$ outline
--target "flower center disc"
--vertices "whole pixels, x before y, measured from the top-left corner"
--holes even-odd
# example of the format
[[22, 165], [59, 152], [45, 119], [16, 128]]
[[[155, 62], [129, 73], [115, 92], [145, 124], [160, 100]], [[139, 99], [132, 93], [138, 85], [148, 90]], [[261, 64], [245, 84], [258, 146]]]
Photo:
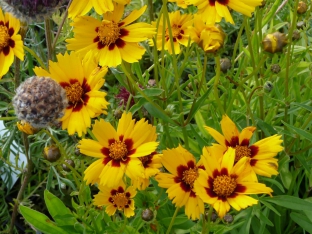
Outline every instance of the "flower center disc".
[[191, 188], [193, 188], [195, 180], [197, 179], [199, 174], [198, 173], [198, 169], [196, 166], [195, 168], [191, 168], [183, 172], [183, 176], [182, 179], [185, 183], [189, 184]]
[[235, 162], [238, 162], [241, 158], [247, 156], [245, 157], [250, 157], [251, 155], [251, 150], [247, 147], [249, 146], [241, 146], [237, 145], [235, 148]]
[[10, 37], [8, 33], [7, 27], [6, 27], [2, 25], [0, 25], [0, 53], [7, 45], [8, 47]]
[[231, 195], [234, 191], [237, 185], [235, 179], [230, 177], [230, 176], [225, 175], [221, 175], [216, 177], [213, 182], [213, 191], [220, 197], [226, 197]]
[[119, 141], [115, 141], [117, 142], [112, 143], [109, 148], [109, 156], [114, 159], [117, 160], [124, 159], [128, 152], [127, 147], [124, 142]]
[[112, 197], [112, 203], [117, 206], [118, 209], [121, 209], [125, 208], [126, 205], [128, 205], [128, 200], [129, 200], [125, 194], [126, 193], [115, 193], [117, 194]]
[[110, 45], [111, 43], [115, 43], [115, 41], [119, 38], [120, 34], [120, 30], [117, 23], [111, 21], [103, 20], [101, 25], [98, 30], [98, 35], [101, 42], [105, 45]]
[[[181, 33], [181, 29], [180, 29], [179, 25], [177, 25], [175, 24], [171, 26], [172, 30], [172, 36], [173, 38], [177, 38]], [[170, 30], [166, 29], [166, 35], [169, 40], [170, 35], [169, 37], [169, 31]]]
[[65, 87], [66, 95], [70, 103], [75, 103], [80, 101], [83, 94], [83, 89], [79, 83], [77, 82], [73, 84], [72, 84], [69, 86]]

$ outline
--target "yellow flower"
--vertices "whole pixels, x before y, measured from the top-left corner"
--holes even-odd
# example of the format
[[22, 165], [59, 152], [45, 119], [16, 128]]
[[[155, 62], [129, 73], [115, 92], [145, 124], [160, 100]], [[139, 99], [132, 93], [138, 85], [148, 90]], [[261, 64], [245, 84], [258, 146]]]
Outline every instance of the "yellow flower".
[[226, 21], [234, 24], [233, 19], [229, 11], [228, 7], [234, 10], [247, 16], [251, 17], [251, 13], [254, 12], [256, 6], [260, 6], [262, 4], [262, 0], [187, 0], [186, 3], [195, 5], [198, 9], [198, 13], [203, 17], [203, 20], [209, 24], [213, 24], [216, 22], [220, 22], [223, 17]]
[[97, 140], [97, 141], [89, 139], [82, 139], [78, 147], [81, 153], [90, 156], [94, 157], [99, 159], [92, 163], [85, 171], [84, 179], [88, 183], [97, 183], [111, 188], [119, 185], [123, 178], [124, 174], [131, 178], [144, 177], [144, 168], [139, 157], [143, 157], [153, 153], [158, 145], [155, 141], [156, 137], [156, 128], [143, 119], [137, 122], [133, 119], [131, 113], [123, 113], [116, 131], [112, 125], [102, 119], [94, 123], [92, 132]]
[[9, 70], [9, 68], [12, 64], [14, 60], [14, 56], [17, 56], [20, 60], [24, 60], [24, 54], [23, 43], [21, 35], [17, 34], [20, 29], [20, 21], [8, 13], [3, 14], [2, 9], [0, 9], [0, 80]]
[[[257, 204], [257, 200], [251, 197], [247, 196], [247, 194], [257, 194], [264, 193], [269, 194], [273, 192], [271, 188], [267, 187], [263, 184], [253, 181], [249, 173], [245, 169], [250, 159], [247, 157], [241, 158], [234, 166], [235, 150], [231, 148], [223, 155], [211, 155], [204, 147], [203, 152], [202, 159], [205, 170], [199, 169], [199, 178], [195, 181], [194, 188], [197, 194], [204, 202], [213, 206], [220, 218], [223, 218], [225, 214], [229, 211], [231, 206], [238, 211], [252, 205]], [[220, 156], [223, 160], [218, 160]]]
[[105, 206], [105, 212], [110, 216], [114, 215], [117, 209], [124, 212], [125, 217], [130, 217], [134, 215], [134, 201], [133, 199], [137, 193], [134, 187], [131, 186], [126, 189], [124, 188], [126, 187], [122, 181], [119, 186], [118, 185], [113, 188], [109, 188], [99, 185], [100, 192], [96, 195], [94, 197], [94, 204], [98, 206]]
[[32, 135], [36, 133], [37, 131], [38, 133], [38, 129], [35, 128], [30, 125], [27, 121], [23, 120], [22, 120], [18, 122], [17, 121], [17, 126], [20, 131], [25, 133], [29, 135]]
[[211, 152], [215, 151], [223, 153], [230, 148], [235, 148], [235, 162], [237, 162], [243, 157], [249, 157], [250, 159], [249, 163], [252, 169], [252, 171], [259, 175], [270, 177], [278, 174], [277, 168], [278, 166], [277, 159], [273, 158], [278, 154], [277, 153], [283, 150], [282, 144], [281, 135], [274, 135], [261, 140], [251, 145], [250, 144], [250, 139], [256, 129], [255, 127], [245, 127], [240, 134], [236, 126], [228, 116], [224, 115], [221, 122], [221, 126], [223, 135], [214, 129], [209, 127], [205, 127], [209, 134], [220, 144], [213, 144], [213, 146], [208, 149]]
[[93, 7], [96, 12], [101, 15], [109, 11], [113, 11], [114, 10], [114, 6], [113, 2], [115, 2], [124, 5], [129, 4], [131, 0], [104, 0], [106, 1], [100, 0], [91, 0], [85, 1], [77, 0], [73, 0], [69, 8], [68, 13], [69, 18], [74, 18], [77, 16], [79, 16], [87, 14], [92, 8]]
[[216, 52], [219, 48], [223, 46], [225, 34], [223, 32], [220, 26], [214, 25], [209, 25], [205, 24], [201, 17], [199, 15], [195, 15], [194, 20], [194, 26], [192, 29], [192, 38], [205, 52], [212, 53]]
[[144, 177], [137, 177], [131, 178], [132, 183], [134, 187], [140, 190], [144, 190], [149, 186], [150, 182], [150, 177], [154, 176], [155, 175], [159, 172], [159, 168], [163, 167], [160, 161], [160, 156], [162, 155], [155, 153], [157, 152], [154, 152], [149, 155], [144, 157], [139, 157], [140, 162], [141, 161], [144, 168]]
[[[173, 53], [173, 49], [172, 49], [169, 31], [168, 27], [169, 28], [170, 26], [172, 33], [172, 37], [174, 48], [174, 52], [175, 54], [179, 54], [181, 50], [180, 49], [180, 44], [188, 47], [191, 30], [190, 29], [193, 23], [192, 16], [191, 14], [186, 14], [180, 15], [180, 11], [170, 12], [169, 15], [170, 24], [169, 26], [167, 20], [165, 25], [163, 25], [163, 16], [160, 18], [159, 23], [156, 41], [156, 45], [158, 50], [162, 50], [163, 36], [163, 28], [165, 28], [164, 43], [164, 49], [168, 51], [171, 55]], [[153, 22], [153, 25], [156, 26], [156, 22]], [[152, 45], [152, 43], [150, 40], [150, 44]]]
[[137, 43], [149, 38], [155, 33], [155, 29], [149, 23], [138, 23], [130, 24], [140, 17], [144, 12], [147, 6], [145, 6], [138, 10], [133, 10], [125, 19], [121, 20], [124, 10], [124, 6], [122, 5], [114, 4], [115, 7], [113, 12], [108, 12], [103, 15], [104, 19], [101, 21], [89, 16], [84, 16], [74, 19], [72, 24], [74, 28], [75, 37], [67, 40], [68, 44], [66, 49], [70, 50], [74, 50], [83, 55], [90, 53], [98, 60], [101, 66], [105, 66], [114, 67], [121, 64], [122, 60], [131, 63], [138, 62], [142, 57], [145, 52], [145, 49]]
[[92, 58], [87, 56], [82, 59], [75, 53], [73, 52], [70, 54], [65, 53], [64, 55], [60, 54], [57, 55], [57, 62], [49, 61], [49, 72], [41, 68], [37, 67], [33, 71], [39, 76], [45, 76], [50, 77], [59, 83], [66, 92], [66, 94], [68, 101], [68, 105], [65, 111], [65, 115], [60, 120], [62, 123], [62, 129], [67, 129], [69, 134], [71, 135], [77, 132], [80, 137], [91, 125], [91, 119], [101, 114], [106, 113], [106, 110], [109, 103], [105, 100], [106, 92], [99, 91], [105, 81], [103, 78], [107, 72], [107, 67], [99, 68], [96, 62]]
[[187, 5], [185, 0], [170, 0], [167, 2], [176, 2], [177, 6], [178, 6], [185, 9], [189, 6]]
[[161, 161], [164, 166], [170, 173], [160, 173], [155, 177], [158, 182], [160, 187], [167, 188], [168, 198], [173, 199], [173, 203], [178, 207], [185, 206], [185, 212], [188, 217], [194, 220], [199, 219], [200, 215], [204, 213], [204, 205], [202, 200], [195, 193], [193, 186], [199, 175], [199, 168], [201, 167], [201, 163], [197, 163], [193, 155], [181, 146], [173, 149], [164, 150], [161, 159]]

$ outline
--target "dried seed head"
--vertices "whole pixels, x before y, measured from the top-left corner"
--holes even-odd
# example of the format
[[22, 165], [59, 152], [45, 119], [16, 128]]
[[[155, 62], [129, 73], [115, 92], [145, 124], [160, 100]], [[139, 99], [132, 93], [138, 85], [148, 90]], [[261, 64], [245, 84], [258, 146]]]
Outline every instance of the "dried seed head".
[[11, 13], [22, 21], [25, 21], [30, 23], [35, 22], [43, 22], [45, 17], [50, 18], [53, 13], [61, 6], [65, 3], [66, 3], [70, 2], [67, 0], [0, 0], [0, 4], [3, 9], [4, 10]]
[[306, 3], [302, 1], [301, 0], [298, 4], [297, 11], [298, 14], [304, 14], [307, 10], [308, 7]]
[[266, 35], [262, 42], [264, 51], [272, 53], [281, 52], [282, 52], [283, 48], [287, 43], [287, 39], [285, 33], [275, 32], [274, 33]]
[[29, 78], [25, 81], [17, 88], [16, 93], [13, 99], [13, 105], [18, 119], [23, 120], [27, 122], [35, 128], [43, 128], [53, 124], [57, 123], [59, 118], [60, 118], [64, 115], [64, 111], [67, 105], [66, 93], [62, 87], [58, 83], [53, 80], [49, 78], [42, 77], [38, 77], [34, 76], [34, 77]]
[[54, 145], [50, 145], [52, 146], [48, 146], [44, 148], [44, 158], [50, 162], [56, 162], [61, 156], [61, 155], [60, 151], [58, 147]]

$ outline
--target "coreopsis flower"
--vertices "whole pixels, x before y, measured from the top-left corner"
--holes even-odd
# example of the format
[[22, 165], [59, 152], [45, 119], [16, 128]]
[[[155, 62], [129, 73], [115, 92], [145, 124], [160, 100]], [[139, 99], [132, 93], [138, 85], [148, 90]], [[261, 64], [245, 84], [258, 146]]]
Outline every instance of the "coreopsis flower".
[[0, 79], [9, 71], [9, 67], [11, 66], [14, 60], [14, 56], [18, 57], [20, 60], [24, 60], [24, 55], [23, 42], [21, 37], [18, 33], [20, 29], [20, 21], [8, 13], [3, 14], [2, 9], [0, 9], [0, 65]]
[[100, 15], [109, 11], [113, 11], [114, 10], [114, 6], [113, 2], [115, 2], [124, 5], [129, 4], [131, 0], [104, 0], [106, 1], [100, 0], [93, 0], [85, 1], [77, 0], [73, 0], [68, 10], [68, 17], [70, 18], [74, 18], [77, 16], [79, 16], [87, 14], [92, 8], [93, 7], [96, 12]]
[[161, 155], [156, 153], [157, 152], [154, 152], [149, 155], [144, 157], [139, 157], [140, 162], [141, 161], [144, 168], [144, 177], [139, 177], [131, 178], [131, 181], [134, 187], [138, 188], [139, 190], [143, 190], [147, 188], [149, 186], [150, 182], [150, 178], [158, 173], [160, 168], [162, 167], [161, 161], [160, 159]]
[[215, 151], [223, 153], [230, 148], [236, 149], [235, 154], [235, 162], [238, 162], [241, 158], [246, 157], [250, 158], [249, 163], [251, 167], [252, 171], [259, 175], [270, 177], [278, 174], [277, 167], [278, 169], [278, 161], [275, 157], [277, 153], [283, 150], [281, 136], [282, 135], [274, 135], [263, 139], [253, 144], [250, 144], [250, 140], [256, 128], [251, 126], [244, 128], [240, 133], [235, 124], [228, 116], [224, 115], [221, 121], [221, 127], [223, 135], [214, 129], [206, 126], [205, 128], [209, 133], [219, 144], [213, 144], [213, 146], [209, 147], [210, 152]]
[[188, 217], [194, 220], [199, 218], [200, 214], [204, 214], [204, 204], [201, 198], [200, 198], [195, 194], [194, 185], [195, 181], [198, 179], [199, 173], [199, 169], [202, 164], [200, 163], [196, 163], [195, 157], [189, 152], [181, 146], [176, 147], [178, 148], [164, 150], [161, 158], [161, 162], [164, 166], [170, 173], [161, 173], [157, 174], [155, 178], [159, 183], [159, 187], [167, 188], [168, 198], [173, 199], [173, 203], [178, 207], [185, 206], [185, 212]]
[[[172, 33], [172, 39], [174, 47], [174, 53], [177, 54], [181, 53], [180, 45], [188, 46], [190, 38], [191, 29], [190, 28], [193, 23], [193, 19], [191, 14], [180, 14], [180, 11], [176, 11], [169, 13], [169, 24], [166, 20], [166, 25], [163, 25], [163, 16], [160, 18], [159, 23], [156, 40], [156, 45], [158, 50], [162, 50], [163, 38], [165, 39], [164, 45], [164, 49], [168, 51], [171, 55], [173, 53], [173, 49], [171, 43], [169, 31], [170, 26]], [[165, 28], [165, 35], [163, 35], [163, 28]], [[151, 23], [156, 27], [156, 22]], [[152, 41], [150, 41], [150, 44], [153, 45]]]
[[71, 54], [65, 53], [64, 55], [60, 54], [57, 55], [57, 62], [49, 61], [49, 71], [36, 67], [33, 71], [38, 75], [42, 75], [50, 77], [60, 84], [61, 87], [65, 90], [68, 102], [68, 105], [65, 111], [65, 115], [60, 120], [62, 123], [62, 129], [67, 129], [68, 133], [71, 135], [77, 132], [80, 137], [91, 125], [91, 119], [101, 114], [106, 114], [106, 110], [109, 103], [105, 99], [106, 93], [99, 90], [105, 82], [103, 78], [107, 72], [107, 67], [98, 67], [98, 65], [92, 58], [87, 56], [83, 58], [83, 59], [73, 52]]
[[213, 24], [216, 22], [220, 22], [223, 17], [229, 23], [235, 24], [228, 8], [230, 8], [234, 10], [247, 16], [251, 17], [251, 13], [255, 11], [255, 7], [262, 5], [262, 0], [207, 0], [187, 0], [185, 3], [194, 5], [198, 8], [198, 12], [203, 18], [203, 20], [209, 24]]
[[3, 8], [6, 11], [11, 13], [22, 21], [35, 22], [40, 22], [44, 21], [44, 18], [50, 18], [53, 13], [63, 5], [61, 4], [68, 3], [68, 0], [33, 0], [0, 0], [0, 4]]
[[282, 52], [284, 47], [287, 45], [287, 38], [285, 34], [277, 31], [271, 34], [267, 34], [263, 40], [262, 42], [263, 46], [263, 50], [267, 52], [274, 53], [278, 52]]
[[[249, 174], [249, 170], [245, 170], [250, 159], [247, 157], [242, 158], [234, 165], [235, 155], [235, 150], [231, 148], [223, 155], [211, 155], [204, 146], [203, 153], [201, 158], [205, 169], [200, 169], [198, 179], [195, 181], [194, 186], [196, 193], [204, 202], [213, 206], [220, 218], [223, 218], [225, 214], [229, 211], [231, 206], [238, 211], [252, 205], [257, 204], [257, 200], [246, 195], [250, 194], [257, 194], [264, 193], [269, 194], [274, 191], [264, 184], [253, 181]], [[219, 160], [220, 156], [223, 159]]]
[[197, 43], [204, 51], [208, 53], [212, 53], [216, 52], [219, 48], [223, 46], [224, 42], [225, 35], [220, 26], [216, 25], [209, 25], [205, 23], [199, 15], [195, 15], [194, 20], [194, 26], [192, 29], [192, 37], [193, 41]]
[[113, 188], [109, 188], [101, 185], [99, 185], [100, 192], [96, 195], [94, 197], [93, 201], [95, 205], [100, 206], [105, 206], [105, 212], [110, 216], [114, 215], [117, 210], [123, 211], [123, 212], [126, 217], [130, 217], [134, 215], [134, 201], [133, 199], [137, 193], [134, 187], [131, 186], [126, 189], [125, 183], [121, 182], [121, 183]]
[[151, 24], [141, 22], [132, 24], [131, 23], [140, 17], [144, 12], [147, 6], [145, 6], [138, 10], [134, 10], [125, 18], [121, 20], [124, 10], [124, 5], [116, 4], [114, 2], [114, 11], [103, 14], [103, 20], [101, 21], [89, 16], [82, 16], [74, 19], [72, 24], [75, 37], [65, 40], [68, 42], [67, 49], [76, 51], [82, 55], [89, 53], [98, 60], [101, 66], [105, 66], [114, 67], [121, 64], [123, 60], [129, 63], [139, 62], [145, 52], [145, 49], [137, 43], [143, 41], [151, 37], [155, 34], [155, 28], [153, 28]]
[[119, 185], [125, 173], [129, 178], [144, 177], [144, 168], [139, 157], [147, 156], [153, 152], [154, 152], [158, 144], [156, 141], [156, 128], [143, 119], [137, 122], [133, 119], [131, 113], [123, 113], [118, 125], [117, 130], [109, 123], [101, 119], [95, 122], [93, 126], [92, 132], [97, 140], [86, 139], [82, 139], [78, 147], [82, 153], [88, 156], [94, 157], [99, 159], [92, 163], [85, 171], [84, 180], [89, 184], [99, 183], [100, 184], [111, 188]]

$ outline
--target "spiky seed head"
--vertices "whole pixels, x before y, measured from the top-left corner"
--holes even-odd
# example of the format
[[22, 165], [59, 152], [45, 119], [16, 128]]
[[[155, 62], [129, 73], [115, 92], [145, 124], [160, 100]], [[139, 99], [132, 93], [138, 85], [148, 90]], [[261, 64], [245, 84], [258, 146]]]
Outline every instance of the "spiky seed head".
[[67, 0], [0, 0], [0, 4], [4, 11], [12, 13], [13, 15], [22, 21], [25, 21], [29, 23], [36, 22], [43, 22], [45, 17], [50, 18], [52, 14], [64, 4], [70, 2]]
[[23, 120], [27, 122], [35, 128], [42, 128], [58, 123], [59, 119], [64, 115], [65, 108], [67, 107], [67, 101], [66, 94], [63, 88], [55, 81], [49, 78], [45, 77], [41, 77], [33, 76], [25, 81], [17, 88], [16, 93], [13, 99], [13, 105], [18, 119]]

